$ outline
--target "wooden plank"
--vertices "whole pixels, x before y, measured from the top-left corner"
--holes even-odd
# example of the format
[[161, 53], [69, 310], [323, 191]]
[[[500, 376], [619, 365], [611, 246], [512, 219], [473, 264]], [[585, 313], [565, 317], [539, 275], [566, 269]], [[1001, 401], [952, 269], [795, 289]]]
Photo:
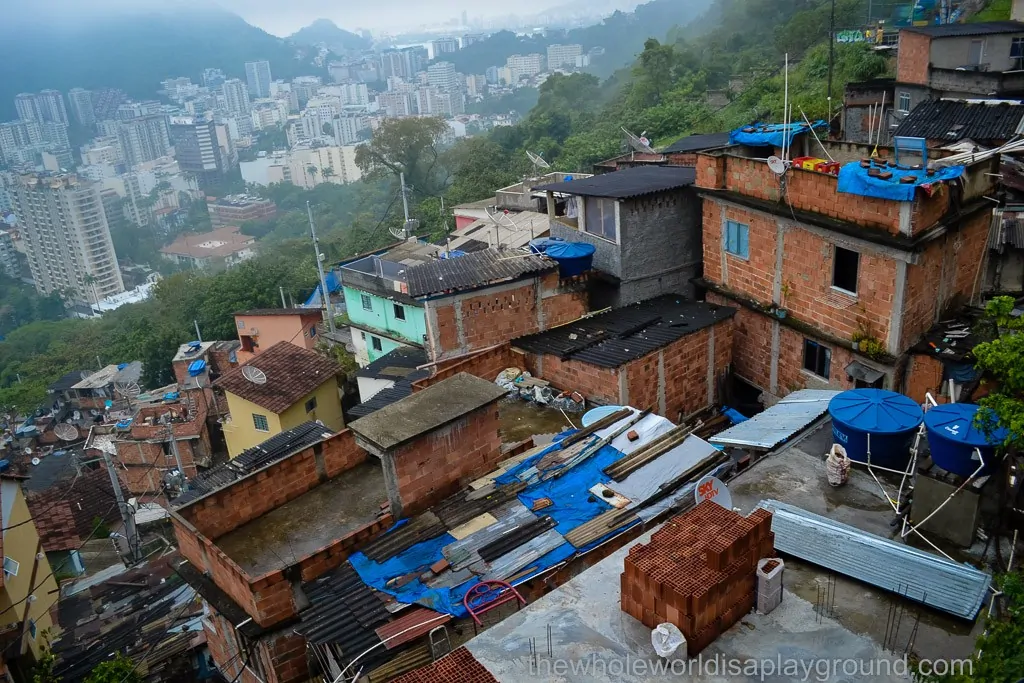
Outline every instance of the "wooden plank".
[[462, 540], [475, 532], [485, 528], [498, 521], [491, 513], [484, 513], [452, 529], [449, 534], [457, 540]]

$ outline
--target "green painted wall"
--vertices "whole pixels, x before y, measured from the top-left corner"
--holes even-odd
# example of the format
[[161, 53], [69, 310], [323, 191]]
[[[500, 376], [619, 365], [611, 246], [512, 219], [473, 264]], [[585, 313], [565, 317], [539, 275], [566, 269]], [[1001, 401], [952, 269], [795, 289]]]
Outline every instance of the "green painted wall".
[[[353, 324], [380, 330], [385, 333], [422, 345], [426, 334], [426, 326], [424, 308], [396, 303], [374, 294], [344, 286], [343, 288], [348, 317]], [[395, 309], [397, 305], [404, 310], [405, 320], [397, 319]], [[369, 310], [364, 307], [363, 297], [368, 297], [370, 305]], [[392, 349], [397, 348], [399, 344], [393, 344]]]

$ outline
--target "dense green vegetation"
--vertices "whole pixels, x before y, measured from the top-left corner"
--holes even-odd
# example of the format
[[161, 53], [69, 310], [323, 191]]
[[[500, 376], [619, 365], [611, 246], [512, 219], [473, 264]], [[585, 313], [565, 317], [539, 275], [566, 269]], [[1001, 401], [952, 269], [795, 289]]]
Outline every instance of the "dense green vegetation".
[[536, 88], [524, 87], [518, 89], [511, 93], [495, 97], [488, 97], [480, 102], [471, 102], [466, 109], [469, 114], [491, 115], [496, 114], [507, 114], [511, 112], [521, 115], [526, 115], [537, 103], [540, 94]]
[[156, 11], [108, 15], [101, 12], [78, 12], [73, 20], [58, 21], [44, 8], [38, 16], [32, 13], [31, 4], [26, 4], [18, 10], [25, 16], [11, 18], [0, 46], [0, 121], [16, 118], [12, 99], [17, 93], [52, 88], [65, 92], [74, 87], [94, 88], [115, 87], [141, 99], [153, 98], [161, 80], [179, 76], [190, 76], [197, 84], [204, 67], [221, 67], [229, 77], [245, 78], [244, 62], [265, 59], [270, 61], [274, 78], [288, 79], [321, 71], [309, 63], [316, 54], [315, 49], [299, 47], [248, 24], [238, 16], [213, 7], [163, 14]]

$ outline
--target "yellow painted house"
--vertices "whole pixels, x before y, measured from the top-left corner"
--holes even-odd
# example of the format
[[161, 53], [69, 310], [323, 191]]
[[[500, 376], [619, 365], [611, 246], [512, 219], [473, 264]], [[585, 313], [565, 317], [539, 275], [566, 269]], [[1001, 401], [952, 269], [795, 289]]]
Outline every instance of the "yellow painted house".
[[25, 657], [32, 661], [19, 662], [18, 669], [26, 670], [36, 660], [45, 644], [44, 633], [49, 628], [52, 635], [54, 624], [49, 610], [56, 602], [58, 587], [21, 488], [20, 478], [0, 474], [0, 515], [2, 519], [2, 547], [3, 569], [0, 586], [0, 647], [4, 648], [0, 663], [7, 668], [16, 658]]
[[278, 434], [311, 420], [317, 420], [330, 429], [340, 431], [344, 425], [338, 376], [343, 372], [338, 364], [314, 351], [286, 342], [281, 342], [261, 352], [246, 363], [221, 377], [213, 386], [226, 396], [229, 415], [223, 425], [228, 454], [232, 458]]

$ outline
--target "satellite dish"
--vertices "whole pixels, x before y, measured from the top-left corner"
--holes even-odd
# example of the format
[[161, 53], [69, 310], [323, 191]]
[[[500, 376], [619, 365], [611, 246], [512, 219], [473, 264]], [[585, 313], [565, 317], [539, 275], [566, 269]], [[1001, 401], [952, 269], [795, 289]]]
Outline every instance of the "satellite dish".
[[141, 392], [140, 386], [134, 382], [126, 382], [122, 383], [114, 383], [114, 391], [123, 398], [130, 399], [137, 397]]
[[60, 439], [64, 441], [73, 441], [79, 437], [79, 433], [78, 428], [71, 424], [61, 423], [54, 427], [54, 434]]
[[783, 175], [786, 171], [786, 164], [782, 159], [776, 156], [770, 156], [767, 160], [767, 164], [771, 172], [777, 175]]
[[731, 494], [725, 484], [716, 477], [710, 476], [705, 476], [698, 481], [694, 492], [696, 504], [698, 505], [707, 500], [712, 501], [725, 508], [731, 510], [732, 508], [732, 501]]
[[650, 147], [649, 141], [645, 138], [636, 136], [623, 127], [622, 130], [626, 137], [631, 147], [638, 152], [652, 154], [656, 154], [655, 150]]
[[526, 153], [530, 160], [534, 166], [535, 174], [539, 175], [539, 170], [543, 168], [544, 169], [550, 168], [550, 164], [543, 159], [539, 154], [536, 154], [527, 150]]
[[31, 460], [31, 464], [35, 466], [39, 465], [41, 461], [38, 457], [33, 457]]
[[267, 377], [265, 373], [255, 366], [248, 365], [242, 367], [242, 374], [245, 379], [256, 385], [264, 385], [267, 381]]

